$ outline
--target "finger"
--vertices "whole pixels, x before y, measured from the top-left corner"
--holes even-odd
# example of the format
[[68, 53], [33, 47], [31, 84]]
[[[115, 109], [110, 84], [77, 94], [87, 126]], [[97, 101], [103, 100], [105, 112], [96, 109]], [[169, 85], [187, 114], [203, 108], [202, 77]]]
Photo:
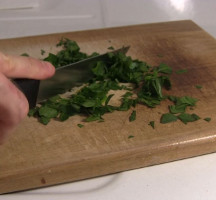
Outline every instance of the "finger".
[[0, 72], [0, 92], [1, 96], [0, 101], [0, 143], [2, 143], [3, 139], [6, 137], [9, 132], [13, 131], [27, 114], [29, 109], [28, 101], [27, 100], [21, 91], [19, 91], [15, 85], [2, 74]]
[[30, 57], [20, 56], [16, 56], [6, 55], [0, 52], [0, 72], [4, 74], [6, 76], [12, 78], [22, 78], [39, 79], [39, 80], [48, 78], [54, 75], [55, 71], [55, 69], [51, 63], [35, 59]]

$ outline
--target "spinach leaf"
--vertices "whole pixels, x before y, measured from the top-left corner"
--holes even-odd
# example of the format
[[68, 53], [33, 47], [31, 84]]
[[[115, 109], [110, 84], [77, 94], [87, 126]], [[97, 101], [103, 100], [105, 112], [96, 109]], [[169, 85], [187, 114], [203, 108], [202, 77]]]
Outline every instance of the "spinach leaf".
[[211, 118], [209, 117], [207, 117], [203, 119], [206, 121], [209, 122], [211, 121]]
[[57, 117], [58, 113], [59, 112], [55, 109], [48, 106], [43, 106], [41, 107], [40, 107], [38, 111], [39, 111], [39, 115], [44, 117], [47, 118], [53, 118]]
[[162, 115], [161, 118], [161, 123], [164, 124], [172, 122], [177, 121], [178, 118], [173, 114], [169, 113], [166, 113]]
[[154, 130], [155, 126], [155, 121], [150, 121], [148, 125], [150, 125]]
[[163, 63], [162, 63], [156, 68], [158, 73], [171, 74], [172, 72], [172, 68], [167, 65]]
[[187, 124], [189, 122], [193, 122], [198, 120], [201, 118], [199, 116], [195, 114], [181, 113], [182, 114], [178, 115], [178, 118], [185, 124]]
[[79, 128], [83, 128], [85, 126], [82, 124], [78, 124], [77, 125]]
[[130, 123], [131, 122], [136, 120], [136, 112], [137, 111], [133, 110], [129, 118]]
[[169, 96], [171, 97], [167, 97], [172, 101], [173, 101], [175, 105], [168, 106], [170, 107], [169, 108], [170, 112], [174, 114], [179, 113], [181, 113], [185, 112], [187, 107], [190, 106], [195, 106], [195, 105], [198, 100], [194, 98], [187, 96], [179, 97]]

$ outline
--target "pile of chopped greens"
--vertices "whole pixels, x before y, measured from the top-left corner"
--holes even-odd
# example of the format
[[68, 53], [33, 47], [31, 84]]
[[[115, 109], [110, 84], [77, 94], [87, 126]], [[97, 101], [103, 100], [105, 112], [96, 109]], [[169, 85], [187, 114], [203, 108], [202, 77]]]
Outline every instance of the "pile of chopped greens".
[[[93, 56], [98, 55], [98, 54], [94, 52], [93, 54], [88, 56], [86, 53], [80, 52], [80, 48], [76, 42], [66, 38], [63, 39], [55, 46], [63, 48], [57, 54], [49, 53], [47, 57], [42, 60], [47, 61], [53, 64], [56, 68], [62, 66], [79, 61], [87, 58]], [[41, 50], [41, 53], [42, 55], [46, 52], [43, 50]]]
[[[85, 122], [96, 121], [103, 121], [103, 114], [115, 111], [126, 111], [137, 106], [135, 104], [142, 104], [148, 107], [153, 108], [160, 104], [162, 100], [168, 99], [173, 103], [169, 107], [169, 112], [161, 115], [161, 123], [166, 123], [181, 120], [184, 124], [200, 119], [200, 117], [195, 114], [190, 114], [186, 113], [187, 107], [194, 107], [197, 101], [197, 99], [187, 96], [180, 97], [172, 96], [166, 96], [163, 94], [163, 90], [170, 90], [172, 85], [171, 86], [170, 76], [172, 73], [172, 68], [165, 64], [160, 64], [159, 66], [153, 67], [142, 61], [133, 59], [120, 52], [118, 53], [109, 53], [109, 63], [99, 61], [92, 69], [94, 76], [89, 82], [76, 93], [71, 95], [69, 98], [63, 98], [58, 95], [49, 99], [33, 109], [29, 111], [29, 116], [37, 117], [42, 124], [48, 124], [52, 118], [62, 121], [67, 120], [70, 116], [82, 114], [86, 116]], [[56, 54], [49, 53], [47, 57], [43, 59], [52, 63], [56, 67], [79, 61], [98, 54], [94, 52], [92, 55], [88, 55], [80, 51], [78, 44], [74, 41], [63, 38], [56, 46], [63, 48]], [[118, 106], [109, 105], [110, 100], [116, 94], [110, 94], [110, 91], [116, 91], [119, 90], [124, 90], [125, 92], [121, 99], [121, 104]], [[134, 109], [129, 118], [130, 123], [136, 119], [136, 112]], [[119, 83], [128, 83], [133, 85], [133, 87], [127, 87]], [[152, 128], [156, 127], [154, 121], [150, 121], [149, 124]], [[45, 54], [44, 49], [40, 53]], [[78, 127], [84, 127], [80, 123]], [[209, 118], [205, 120], [210, 122]]]

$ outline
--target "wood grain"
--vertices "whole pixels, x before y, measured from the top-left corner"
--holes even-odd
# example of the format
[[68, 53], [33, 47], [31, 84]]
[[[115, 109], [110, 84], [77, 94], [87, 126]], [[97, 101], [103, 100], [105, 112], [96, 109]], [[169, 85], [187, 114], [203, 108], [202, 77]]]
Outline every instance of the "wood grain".
[[[207, 122], [202, 119], [186, 125], [179, 121], [174, 123], [164, 124], [159, 123], [161, 114], [168, 112], [168, 106], [169, 102], [165, 101], [154, 110], [139, 104], [135, 109], [137, 113], [137, 121], [129, 122], [128, 118], [132, 110], [124, 112], [115, 112], [104, 116], [105, 122], [101, 123], [95, 122], [89, 123], [83, 122], [83, 116], [75, 116], [63, 123], [54, 120], [46, 126], [38, 123], [36, 119], [27, 117], [18, 128], [0, 148], [0, 193], [5, 193], [64, 183], [123, 171], [158, 164], [209, 153], [216, 151], [216, 40], [190, 20], [173, 22], [160, 23], [84, 31], [4, 40], [0, 41], [1, 51], [12, 54], [20, 54], [26, 52], [35, 57], [40, 58], [40, 49], [56, 52], [55, 44], [64, 36], [78, 42], [82, 51], [89, 53], [96, 51], [102, 53], [106, 52], [109, 46], [119, 47], [131, 45], [128, 55], [145, 61], [152, 65], [156, 65], [162, 62], [171, 66], [174, 71], [187, 68], [188, 72], [180, 75], [173, 73], [171, 78], [173, 85], [172, 94], [179, 95], [189, 95], [199, 99], [194, 112], [202, 118], [211, 117], [211, 122]], [[156, 128], [154, 129], [147, 124], [154, 119]], [[84, 124], [83, 128], [77, 127], [78, 122]], [[194, 85], [203, 85], [202, 89], [197, 89]], [[129, 140], [128, 135], [135, 136]]]

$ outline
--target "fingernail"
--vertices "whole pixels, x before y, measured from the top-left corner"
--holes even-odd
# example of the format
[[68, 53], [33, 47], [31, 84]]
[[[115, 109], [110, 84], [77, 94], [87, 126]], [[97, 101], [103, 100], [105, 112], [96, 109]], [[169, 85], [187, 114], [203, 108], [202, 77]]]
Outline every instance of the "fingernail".
[[54, 74], [55, 72], [55, 67], [50, 63], [46, 61], [42, 62], [44, 63], [44, 65], [50, 73], [50, 74]]

